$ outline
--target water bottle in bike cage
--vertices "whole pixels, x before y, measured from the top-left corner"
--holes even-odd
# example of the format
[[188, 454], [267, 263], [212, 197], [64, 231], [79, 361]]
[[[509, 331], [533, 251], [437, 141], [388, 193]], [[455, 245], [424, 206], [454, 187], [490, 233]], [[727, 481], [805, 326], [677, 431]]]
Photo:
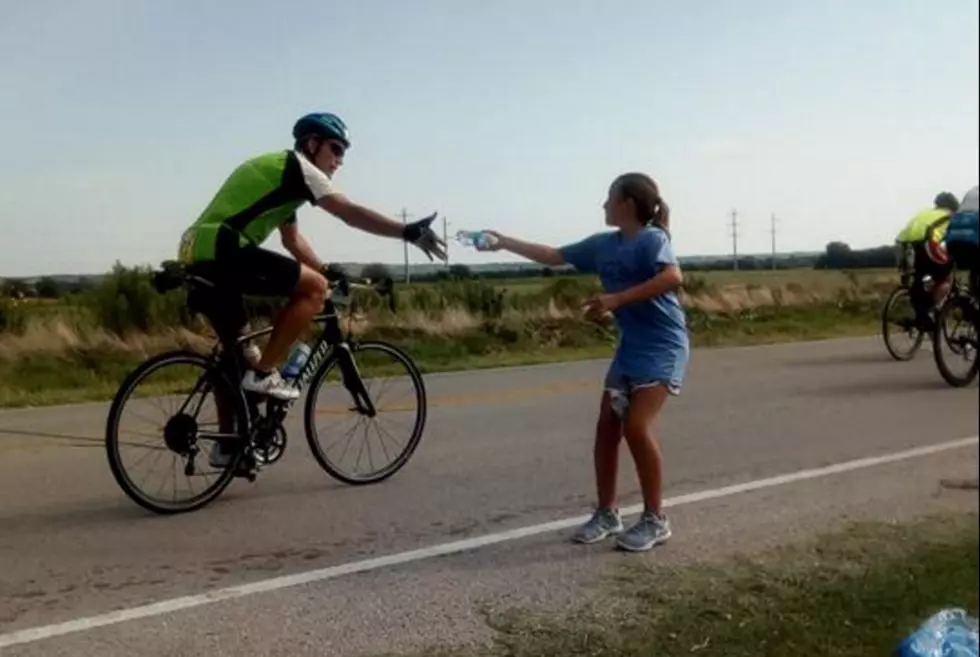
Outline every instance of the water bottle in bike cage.
[[254, 344], [250, 344], [243, 349], [243, 355], [250, 366], [255, 367], [261, 359], [262, 354], [260, 348]]
[[293, 346], [286, 363], [281, 371], [281, 375], [285, 378], [293, 378], [298, 377], [310, 356], [311, 350], [305, 343], [300, 342]]

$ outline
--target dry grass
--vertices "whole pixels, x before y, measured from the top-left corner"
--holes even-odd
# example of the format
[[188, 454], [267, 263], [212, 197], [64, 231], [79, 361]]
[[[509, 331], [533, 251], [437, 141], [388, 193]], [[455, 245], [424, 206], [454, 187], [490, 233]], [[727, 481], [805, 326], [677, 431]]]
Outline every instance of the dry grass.
[[796, 307], [845, 300], [851, 301], [877, 299], [890, 292], [897, 283], [894, 273], [875, 271], [861, 275], [838, 272], [810, 272], [809, 281], [798, 274], [791, 276], [782, 272], [771, 273], [764, 277], [765, 272], [746, 272], [746, 278], [769, 282], [764, 284], [759, 282], [728, 282], [724, 276], [697, 276], [700, 288], [691, 293], [681, 293], [682, 303], [687, 307], [709, 312], [735, 312], [748, 309], [772, 307]]
[[[118, 269], [98, 288], [89, 293], [42, 304], [0, 304], [0, 406], [61, 403], [111, 397], [120, 382], [138, 363], [163, 350], [188, 347], [205, 352], [214, 342], [200, 317], [191, 317], [179, 292], [161, 296], [150, 287], [148, 273]], [[612, 321], [593, 322], [583, 319], [580, 305], [600, 288], [595, 277], [554, 277], [517, 292], [487, 280], [456, 280], [426, 286], [408, 285], [398, 290], [398, 313], [388, 314], [381, 299], [366, 293], [356, 295], [358, 310], [344, 318], [344, 327], [361, 337], [390, 340], [407, 350], [425, 372], [608, 357], [618, 340]], [[881, 297], [896, 283], [893, 274], [798, 271], [793, 272], [695, 273], [686, 275], [683, 299], [694, 347], [757, 344], [869, 334], [876, 330]], [[249, 303], [254, 329], [263, 326], [278, 310], [278, 304]], [[303, 337], [307, 342], [320, 327], [311, 326]]]
[[[409, 311], [383, 322], [374, 321], [374, 325], [396, 325], [407, 330], [418, 331], [429, 336], [456, 336], [474, 330], [480, 326], [480, 318], [463, 308], [450, 308], [441, 312], [429, 314], [416, 310]], [[359, 330], [363, 332], [368, 330], [373, 326], [369, 318], [364, 318]]]
[[[101, 351], [144, 357], [168, 348], [188, 346], [204, 350], [212, 343], [213, 337], [181, 327], [162, 329], [151, 334], [136, 332], [122, 337], [88, 322], [73, 321], [56, 313], [46, 313], [29, 319], [24, 333], [0, 332], [0, 361], [12, 362], [25, 357], [62, 355], [67, 353]], [[684, 307], [712, 314], [736, 313], [750, 309], [803, 307], [842, 301], [866, 301], [878, 298], [895, 283], [891, 277], [879, 276], [877, 280], [865, 278], [856, 285], [854, 280], [835, 281], [836, 285], [819, 285], [806, 288], [795, 282], [769, 286], [749, 284], [705, 285], [695, 293], [680, 293]], [[435, 338], [452, 338], [478, 331], [490, 318], [458, 306], [427, 312], [410, 308], [393, 315], [354, 314], [345, 321], [345, 326], [361, 335], [374, 331], [394, 330]], [[549, 322], [574, 322], [582, 318], [578, 309], [559, 306], [553, 298], [538, 305], [520, 308], [506, 307], [497, 320], [507, 326], [536, 325]]]
[[[807, 268], [771, 270], [762, 269], [733, 271], [729, 270], [702, 271], [690, 269], [686, 270], [686, 276], [700, 278], [712, 287], [746, 287], [767, 286], [776, 287], [797, 286], [809, 289], [818, 289], [829, 292], [841, 287], [852, 285], [875, 285], [882, 282], [895, 282], [895, 271], [890, 269], [820, 270]], [[534, 294], [561, 279], [585, 281], [592, 279], [589, 275], [574, 274], [557, 277], [487, 279], [496, 288], [505, 289], [517, 295]], [[435, 287], [440, 284], [436, 282], [414, 282], [405, 287], [416, 288]]]
[[124, 338], [97, 327], [76, 327], [58, 317], [31, 320], [23, 334], [0, 333], [0, 361], [10, 362], [26, 357], [55, 355], [79, 351], [101, 351], [146, 356], [177, 345], [204, 348], [211, 342], [209, 338], [183, 328], [168, 328], [153, 334], [137, 333]]

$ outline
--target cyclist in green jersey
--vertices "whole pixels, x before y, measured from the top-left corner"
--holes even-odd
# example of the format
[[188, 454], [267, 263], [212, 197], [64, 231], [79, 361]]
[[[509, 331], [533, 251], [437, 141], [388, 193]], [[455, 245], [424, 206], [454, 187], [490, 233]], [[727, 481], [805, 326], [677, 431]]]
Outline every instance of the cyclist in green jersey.
[[[922, 312], [924, 316], [929, 315], [942, 301], [949, 292], [952, 282], [952, 266], [942, 246], [949, 220], [959, 207], [959, 200], [950, 192], [941, 192], [934, 199], [934, 207], [922, 210], [911, 218], [896, 238], [897, 244], [912, 248], [914, 275], [913, 298], [918, 311]], [[931, 294], [931, 306], [925, 299], [921, 289], [923, 277], [928, 275], [933, 279], [934, 285]]]
[[[219, 286], [235, 293], [262, 296], [287, 297], [291, 299], [278, 317], [268, 343], [257, 363], [243, 376], [243, 389], [285, 400], [295, 399], [299, 394], [284, 382], [276, 369], [305, 326], [323, 306], [328, 291], [324, 265], [298, 230], [296, 212], [305, 202], [319, 207], [351, 226], [376, 235], [402, 239], [420, 248], [428, 256], [446, 260], [445, 244], [430, 227], [435, 215], [404, 225], [352, 201], [333, 187], [332, 179], [351, 144], [348, 129], [340, 117], [330, 113], [311, 113], [300, 118], [293, 127], [294, 148], [260, 155], [241, 164], [232, 173], [197, 220], [183, 234], [179, 249], [179, 261], [189, 264], [207, 263]], [[295, 259], [259, 247], [277, 229], [283, 245]], [[245, 317], [234, 316], [227, 319], [237, 329], [245, 325]]]

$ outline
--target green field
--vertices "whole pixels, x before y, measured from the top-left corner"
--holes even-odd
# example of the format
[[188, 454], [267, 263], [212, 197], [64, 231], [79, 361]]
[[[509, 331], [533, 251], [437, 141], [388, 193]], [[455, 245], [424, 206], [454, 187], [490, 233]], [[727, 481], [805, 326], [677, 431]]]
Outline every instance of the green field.
[[[389, 339], [406, 348], [426, 372], [610, 356], [617, 338], [614, 325], [584, 321], [580, 305], [600, 288], [592, 276], [555, 276], [518, 279], [475, 279], [414, 283], [398, 287], [398, 311], [392, 315], [373, 294], [357, 294], [348, 321], [360, 336]], [[188, 312], [181, 291], [162, 296], [151, 289], [146, 271], [119, 268], [96, 289], [56, 300], [0, 301], [0, 406], [14, 406], [109, 398], [127, 372], [147, 357], [173, 347], [207, 348], [212, 337], [202, 319]], [[682, 295], [694, 344], [699, 347], [835, 337], [875, 333], [881, 300], [896, 284], [894, 272], [868, 269], [857, 273], [804, 270], [688, 273]], [[253, 324], [266, 325], [277, 307], [255, 303]]]
[[[828, 289], [836, 289], [856, 281], [860, 284], [885, 281], [896, 282], [897, 277], [894, 269], [864, 269], [851, 271], [835, 270], [818, 270], [808, 269], [795, 269], [726, 271], [699, 271], [691, 272], [687, 275], [713, 286], [781, 286], [796, 285], [809, 288], [816, 287]], [[517, 293], [525, 293], [538, 291], [546, 287], [559, 277], [524, 277], [488, 279], [495, 287], [509, 289]], [[436, 281], [412, 282], [404, 286], [408, 288], [434, 286], [440, 285]], [[561, 276], [560, 278], [584, 281], [593, 280], [592, 276], [572, 274]]]

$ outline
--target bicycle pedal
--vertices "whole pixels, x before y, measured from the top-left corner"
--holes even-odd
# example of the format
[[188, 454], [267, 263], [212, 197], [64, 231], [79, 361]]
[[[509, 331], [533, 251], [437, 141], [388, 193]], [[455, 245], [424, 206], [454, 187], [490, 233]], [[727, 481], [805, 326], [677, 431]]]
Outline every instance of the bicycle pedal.
[[255, 482], [261, 468], [259, 464], [253, 462], [250, 464], [240, 463], [236, 469], [233, 476], [237, 478], [242, 478], [246, 479], [250, 482]]
[[257, 478], [258, 474], [258, 469], [238, 469], [233, 476], [237, 478], [247, 479], [250, 483], [254, 483]]

